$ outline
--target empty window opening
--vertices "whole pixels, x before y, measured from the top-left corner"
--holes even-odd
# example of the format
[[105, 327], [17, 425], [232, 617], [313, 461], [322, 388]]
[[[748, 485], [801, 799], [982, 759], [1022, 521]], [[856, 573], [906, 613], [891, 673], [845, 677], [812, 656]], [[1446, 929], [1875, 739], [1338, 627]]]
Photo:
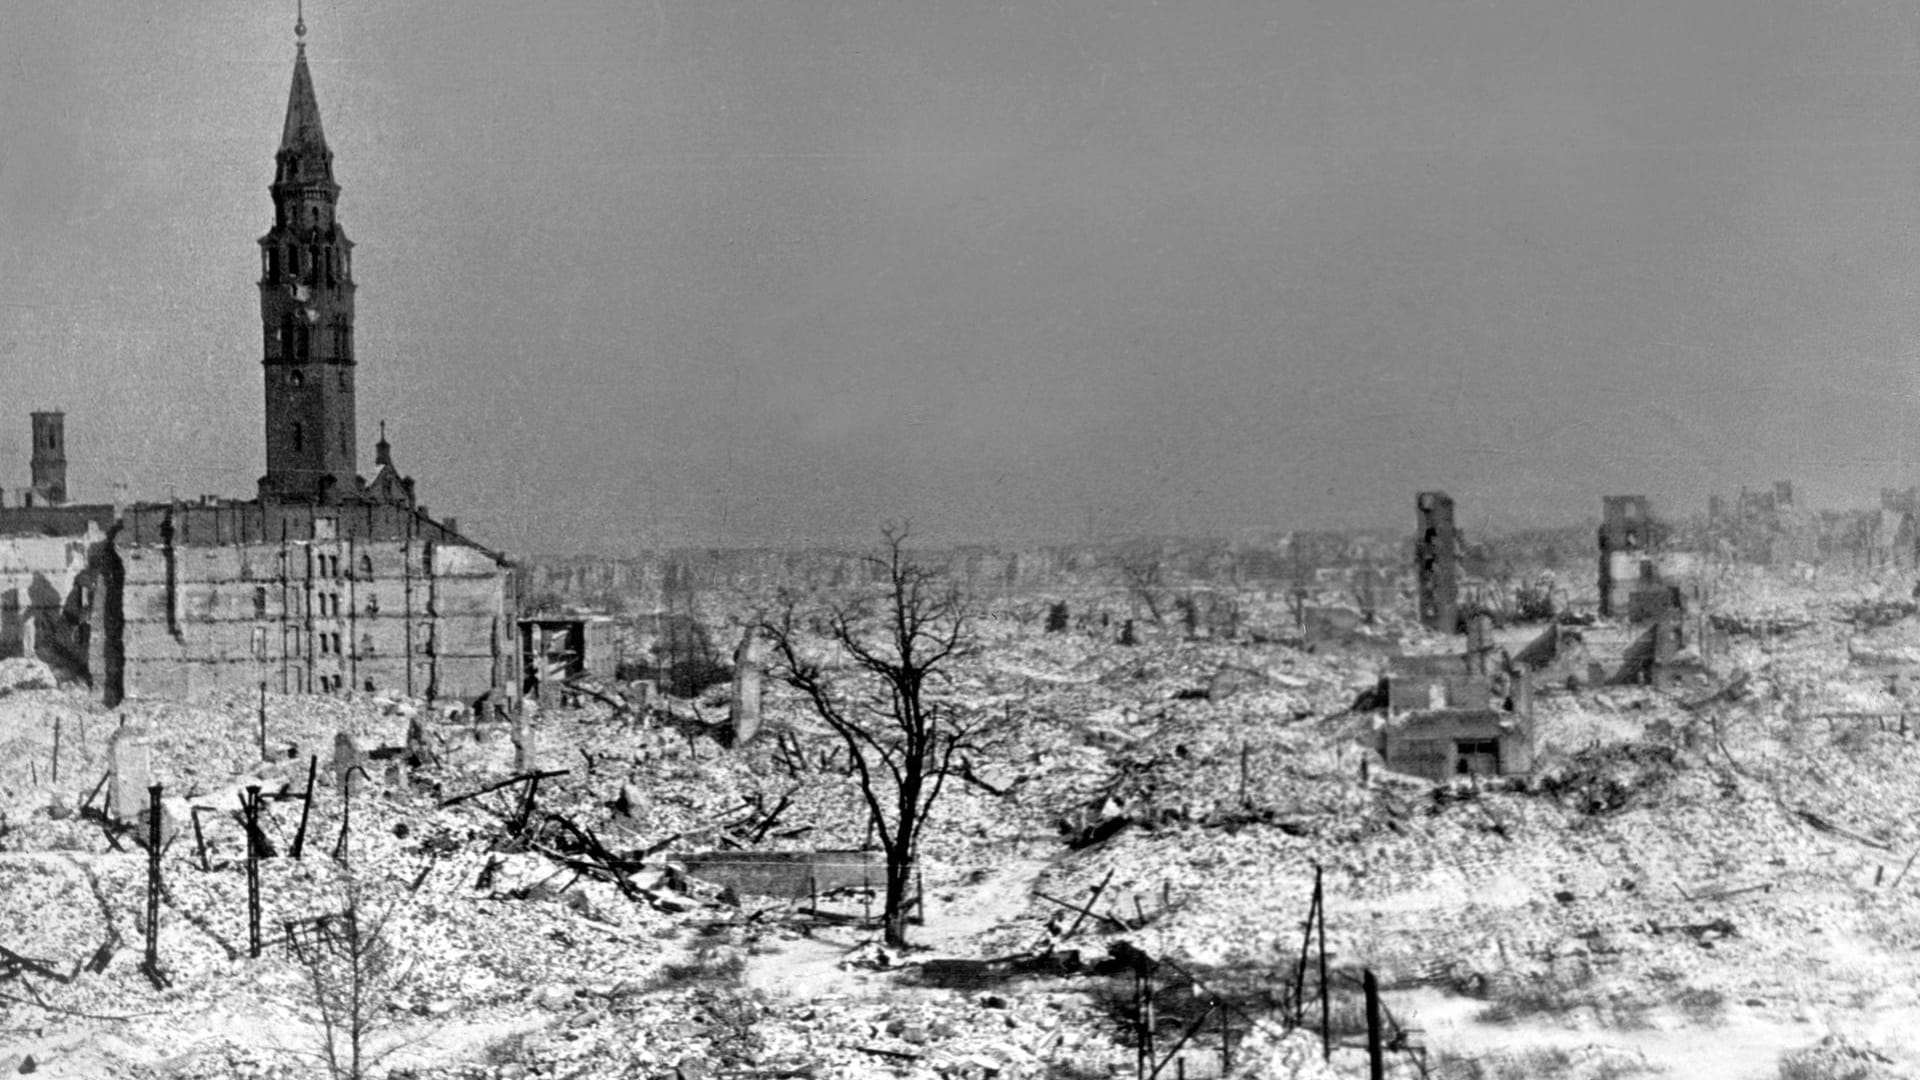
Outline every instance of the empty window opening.
[[1480, 740], [1456, 740], [1456, 771], [1457, 775], [1490, 776], [1499, 774], [1499, 744], [1497, 739]]

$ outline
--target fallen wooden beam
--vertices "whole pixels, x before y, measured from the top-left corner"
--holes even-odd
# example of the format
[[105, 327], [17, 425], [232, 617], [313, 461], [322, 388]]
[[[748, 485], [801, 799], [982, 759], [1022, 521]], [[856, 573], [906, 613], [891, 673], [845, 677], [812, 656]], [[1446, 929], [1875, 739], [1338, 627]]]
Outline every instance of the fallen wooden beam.
[[559, 769], [524, 773], [516, 775], [471, 792], [446, 799], [439, 803], [439, 808], [446, 808], [519, 783], [568, 775], [571, 770]]
[[1818, 830], [1841, 836], [1880, 850], [1891, 851], [1891, 845], [1879, 841], [1838, 825], [1809, 810], [1793, 808], [1793, 812]]

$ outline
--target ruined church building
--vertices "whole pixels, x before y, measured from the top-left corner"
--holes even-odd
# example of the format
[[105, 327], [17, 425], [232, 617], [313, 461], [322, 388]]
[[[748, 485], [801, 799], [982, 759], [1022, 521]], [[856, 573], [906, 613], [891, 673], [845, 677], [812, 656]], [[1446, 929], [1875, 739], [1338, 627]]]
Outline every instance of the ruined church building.
[[471, 701], [489, 693], [511, 699], [518, 671], [512, 574], [507, 560], [458, 533], [454, 519], [435, 520], [415, 501], [414, 482], [398, 473], [383, 429], [371, 479], [358, 475], [351, 245], [335, 214], [339, 193], [306, 58], [304, 22], [298, 26], [292, 82], [272, 184], [273, 224], [260, 241], [266, 470], [255, 498], [116, 505], [69, 501], [63, 413], [33, 412], [30, 487], [0, 502], [0, 657], [38, 656], [63, 677], [86, 682], [109, 706], [130, 695], [184, 699], [259, 687], [282, 693], [382, 692]]

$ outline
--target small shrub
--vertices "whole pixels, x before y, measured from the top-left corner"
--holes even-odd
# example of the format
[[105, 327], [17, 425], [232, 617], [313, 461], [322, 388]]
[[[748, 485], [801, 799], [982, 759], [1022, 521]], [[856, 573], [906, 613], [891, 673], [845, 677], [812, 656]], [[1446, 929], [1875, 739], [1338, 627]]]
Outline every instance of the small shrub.
[[694, 987], [729, 987], [738, 985], [746, 966], [746, 956], [740, 951], [711, 940], [701, 940], [686, 960], [663, 965], [653, 981], [655, 990]]
[[1674, 1001], [1677, 1008], [1692, 1022], [1698, 1024], [1716, 1024], [1723, 1016], [1726, 1006], [1726, 996], [1720, 991], [1709, 988], [1694, 988], [1682, 992]]
[[527, 1033], [518, 1032], [489, 1043], [485, 1049], [484, 1056], [485, 1063], [492, 1069], [511, 1064], [524, 1064], [528, 1062]]
[[706, 1024], [711, 1052], [726, 1069], [755, 1063], [765, 1048], [765, 1040], [756, 1029], [766, 1012], [758, 995], [733, 990], [697, 992], [691, 1003], [696, 1011], [696, 1018]]
[[1638, 1057], [1618, 1056], [1598, 1056], [1587, 1051], [1556, 1047], [1537, 1047], [1525, 1050], [1473, 1057], [1454, 1051], [1443, 1051], [1430, 1058], [1428, 1075], [1437, 1080], [1537, 1080], [1548, 1077], [1566, 1077], [1581, 1080], [1619, 1080], [1656, 1075], [1664, 1071]]
[[1900, 1074], [1893, 1071], [1891, 1059], [1868, 1047], [1857, 1045], [1842, 1037], [1829, 1035], [1815, 1045], [1784, 1057], [1778, 1066], [1780, 1080], [1891, 1080]]

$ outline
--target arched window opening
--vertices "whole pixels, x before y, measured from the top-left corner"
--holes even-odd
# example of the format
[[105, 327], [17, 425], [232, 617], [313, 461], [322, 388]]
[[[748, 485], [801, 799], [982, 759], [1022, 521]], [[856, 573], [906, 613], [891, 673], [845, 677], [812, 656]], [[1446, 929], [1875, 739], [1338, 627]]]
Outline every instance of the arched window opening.
[[300, 423], [296, 422], [291, 426], [291, 441], [293, 450], [297, 452], [304, 450], [304, 432], [303, 427]]

